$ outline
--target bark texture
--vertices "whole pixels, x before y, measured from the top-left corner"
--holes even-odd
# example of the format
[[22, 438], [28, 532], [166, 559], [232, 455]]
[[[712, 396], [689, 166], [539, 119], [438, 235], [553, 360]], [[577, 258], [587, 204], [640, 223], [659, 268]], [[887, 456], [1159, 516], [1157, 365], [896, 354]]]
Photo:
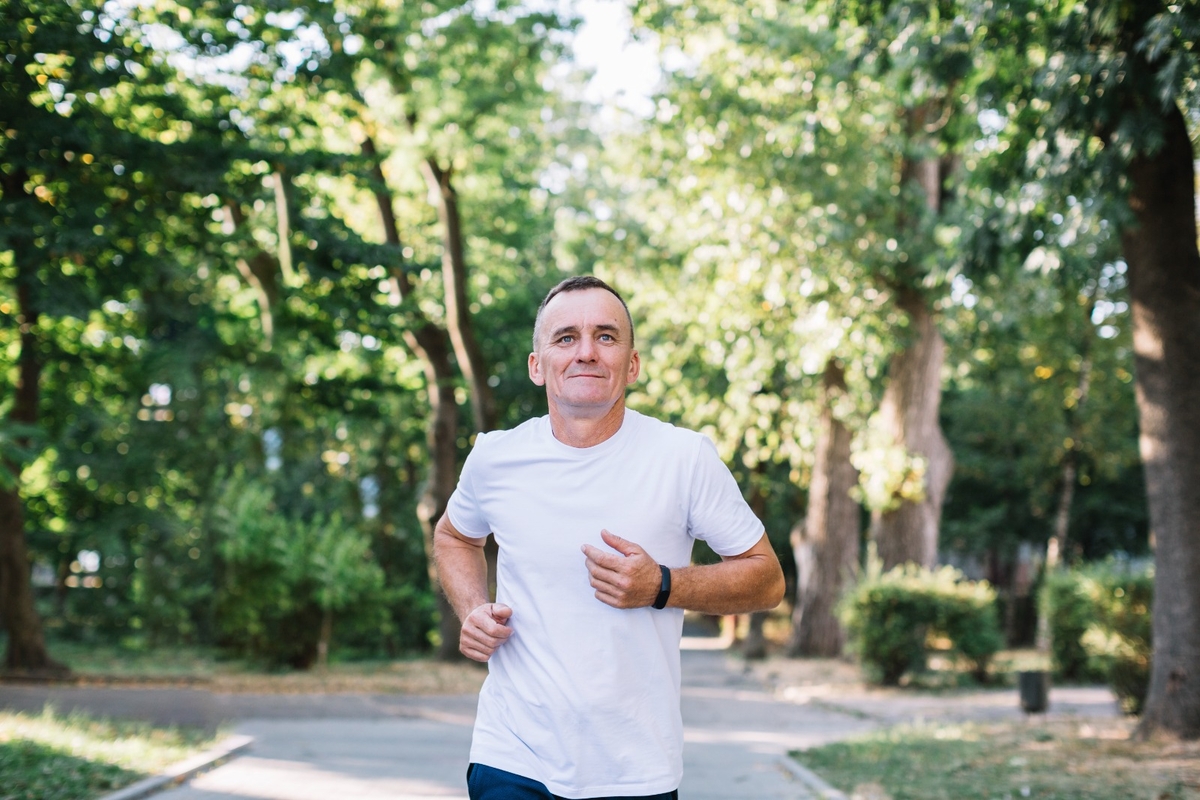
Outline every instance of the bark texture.
[[[457, 481], [457, 446], [458, 410], [454, 392], [456, 376], [451, 357], [451, 347], [446, 331], [427, 320], [413, 307], [414, 325], [402, 333], [406, 345], [423, 365], [430, 408], [426, 431], [429, 460], [428, 470], [417, 512], [422, 531], [429, 580], [437, 600], [440, 642], [436, 656], [442, 660], [457, 660], [462, 658], [458, 648], [461, 625], [441, 587], [433, 552], [433, 532], [437, 522], [444, 513]], [[374, 183], [373, 191], [388, 243], [399, 248], [401, 241], [392, 203], [374, 142], [367, 136], [362, 145], [363, 153], [371, 160]], [[394, 303], [399, 304], [411, 291], [410, 282], [402, 264], [393, 264], [390, 273]]]
[[455, 375], [451, 366], [445, 332], [432, 325], [426, 325], [418, 330], [406, 332], [405, 340], [423, 362], [430, 405], [430, 418], [426, 432], [430, 461], [423, 492], [417, 511], [422, 530], [430, 583], [437, 595], [440, 642], [437, 655], [441, 660], [457, 660], [462, 658], [459, 648], [460, 621], [441, 588], [433, 552], [433, 532], [437, 522], [445, 512], [450, 497], [457, 483], [457, 459], [456, 436], [458, 424], [458, 412], [454, 392]]
[[[0, 490], [0, 617], [8, 633], [8, 644], [5, 659], [5, 670], [27, 673], [62, 673], [68, 671], [66, 667], [50, 658], [47, 651], [40, 617], [35, 608], [31, 582], [31, 566], [26, 543], [24, 506], [20, 496], [19, 481], [21, 465], [6, 459], [1, 468], [8, 470], [14, 480], [12, 488]], [[38, 315], [32, 304], [28, 287], [19, 283], [18, 292], [21, 347], [18, 365], [18, 378], [13, 405], [9, 418], [11, 422], [26, 425], [35, 425], [38, 420], [39, 385], [42, 367], [37, 348], [36, 322]]]
[[1174, 105], [1165, 114], [1163, 147], [1155, 153], [1134, 159], [1129, 168], [1130, 204], [1137, 223], [1122, 233], [1132, 311], [1141, 456], [1144, 463], [1156, 565], [1152, 631], [1154, 644], [1149, 691], [1140, 726], [1142, 735], [1162, 730], [1187, 738], [1200, 738], [1200, 567], [1200, 253], [1197, 249], [1194, 156], [1184, 118]]
[[[889, 382], [880, 406], [880, 417], [893, 442], [905, 448], [909, 454], [925, 457], [926, 467], [923, 501], [904, 501], [899, 508], [889, 512], [873, 512], [870, 530], [885, 570], [909, 562], [928, 567], [936, 566], [941, 509], [953, 469], [953, 457], [940, 427], [941, 370], [946, 348], [926, 299], [920, 293], [918, 276], [901, 273], [893, 286], [898, 308], [908, 316], [911, 339], [905, 349], [893, 356], [889, 369]], [[941, 214], [946, 177], [955, 166], [955, 156], [938, 157], [937, 134], [947, 124], [950, 105], [932, 99], [906, 112], [903, 119], [909, 150], [901, 161], [899, 179], [902, 187], [916, 186], [927, 213]], [[916, 236], [917, 227], [911, 215], [901, 213], [898, 227], [909, 236]]]
[[[436, 159], [429, 157], [422, 162], [422, 170], [430, 193], [436, 200], [443, 238], [442, 276], [448, 332], [459, 368], [469, 387], [472, 412], [476, 433], [488, 432], [497, 428], [497, 413], [486, 362], [472, 324], [467, 287], [467, 269], [459, 205], [451, 168], [440, 166]], [[489, 596], [495, 598], [499, 550], [494, 536], [489, 535], [484, 543], [489, 579]]]
[[910, 561], [928, 568], [936, 565], [941, 510], [953, 469], [953, 456], [940, 427], [941, 370], [944, 362], [945, 345], [925, 300], [918, 293], [901, 291], [898, 297], [900, 307], [909, 317], [912, 342], [892, 359], [889, 369], [889, 382], [880, 406], [881, 421], [895, 442], [912, 454], [924, 457], [926, 464], [924, 484], [925, 496], [921, 502], [906, 501], [894, 511], [872, 514], [872, 531], [885, 570]]
[[849, 496], [858, 481], [858, 472], [850, 462], [851, 433], [834, 413], [834, 408], [846, 390], [843, 367], [832, 359], [826, 367], [823, 379], [823, 404], [805, 520], [792, 531], [792, 545], [797, 568], [796, 595], [792, 619], [792, 631], [787, 647], [788, 656], [839, 657], [845, 644], [845, 634], [835, 612], [838, 600], [856, 576], [859, 556], [860, 505]]
[[423, 171], [430, 194], [436, 198], [439, 217], [443, 232], [442, 272], [448, 331], [459, 367], [470, 388], [470, 398], [477, 432], [486, 432], [496, 428], [496, 413], [492, 390], [488, 383], [488, 370], [471, 321], [467, 288], [467, 270], [458, 200], [452, 181], [453, 174], [449, 168], [443, 168], [431, 157], [422, 162]]

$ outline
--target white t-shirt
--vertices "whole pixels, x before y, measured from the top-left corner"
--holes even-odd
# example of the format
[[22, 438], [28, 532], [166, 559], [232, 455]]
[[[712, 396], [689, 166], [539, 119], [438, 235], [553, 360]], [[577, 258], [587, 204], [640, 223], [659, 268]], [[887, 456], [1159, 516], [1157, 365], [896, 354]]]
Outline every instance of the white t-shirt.
[[499, 548], [497, 601], [512, 607], [511, 637], [494, 652], [480, 697], [470, 760], [543, 782], [552, 793], [569, 798], [650, 795], [676, 790], [682, 777], [679, 646], [683, 617], [682, 609], [614, 609], [594, 597], [581, 547], [585, 542], [611, 552], [599, 537], [602, 528], [643, 547], [658, 562], [672, 568], [688, 566], [694, 539], [704, 539], [718, 555], [741, 555], [760, 540], [764, 528], [745, 502], [736, 483], [708, 438], [626, 409], [621, 429], [609, 439], [591, 448], [573, 448], [554, 439], [548, 417], [531, 420], [511, 430], [479, 435], [448, 505], [449, 521], [465, 536], [480, 538], [494, 532]]

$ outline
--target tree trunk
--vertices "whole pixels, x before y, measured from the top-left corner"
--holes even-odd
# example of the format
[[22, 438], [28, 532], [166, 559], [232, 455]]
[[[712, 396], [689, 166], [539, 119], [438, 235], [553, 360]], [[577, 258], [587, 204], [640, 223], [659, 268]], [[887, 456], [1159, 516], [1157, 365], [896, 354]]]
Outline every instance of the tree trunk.
[[1200, 434], [1200, 253], [1197, 249], [1194, 158], [1185, 121], [1178, 107], [1165, 111], [1163, 147], [1153, 154], [1136, 157], [1129, 166], [1130, 204], [1136, 223], [1121, 232], [1131, 301], [1140, 433], [1139, 445], [1146, 476], [1150, 522], [1155, 544], [1155, 594], [1152, 625], [1153, 648], [1150, 683], [1139, 731], [1143, 736], [1161, 730], [1187, 738], [1200, 738], [1200, 580]]
[[442, 168], [432, 156], [421, 163], [429, 193], [437, 200], [437, 208], [443, 233], [442, 271], [448, 331], [460, 369], [470, 388], [471, 404], [477, 432], [486, 432], [496, 428], [496, 413], [492, 390], [488, 383], [488, 369], [472, 325], [467, 288], [467, 271], [457, 194], [453, 187], [451, 170]]
[[430, 420], [427, 426], [427, 440], [430, 453], [430, 463], [422, 497], [417, 510], [422, 529], [430, 583], [437, 596], [440, 640], [437, 656], [443, 660], [457, 660], [462, 657], [459, 648], [460, 623], [453, 608], [441, 590], [433, 550], [433, 533], [437, 522], [445, 512], [449, 499], [455, 488], [458, 476], [456, 438], [458, 423], [458, 413], [454, 390], [455, 377], [451, 368], [445, 333], [431, 324], [417, 331], [407, 333], [406, 339], [424, 363], [430, 406]]
[[770, 612], [764, 611], [750, 612], [748, 621], [747, 634], [741, 645], [741, 652], [744, 659], [749, 660], [764, 660], [768, 654], [768, 643], [765, 635], [764, 624]]
[[277, 230], [277, 258], [285, 287], [297, 284], [293, 263], [293, 255], [290, 241], [291, 237], [291, 217], [289, 205], [286, 179], [282, 171], [277, 169], [272, 176], [276, 212]]
[[1065, 452], [1061, 468], [1061, 483], [1059, 501], [1055, 517], [1054, 530], [1047, 544], [1045, 563], [1045, 572], [1051, 572], [1057, 569], [1064, 561], [1069, 532], [1070, 513], [1078, 480], [1078, 456], [1076, 447], [1071, 447]]
[[[893, 356], [889, 368], [888, 385], [880, 406], [881, 419], [893, 442], [903, 447], [911, 455], [922, 456], [926, 461], [923, 502], [903, 501], [900, 507], [889, 512], [872, 512], [871, 531], [885, 570], [910, 561], [929, 568], [936, 564], [942, 502], [953, 470], [953, 456], [938, 424], [945, 345], [926, 300], [919, 290], [917, 277], [899, 278], [894, 289], [898, 308], [908, 316], [911, 339], [905, 349]], [[954, 157], [938, 158], [936, 133], [947, 123], [946, 104], [934, 99], [906, 111], [903, 122], [909, 149], [902, 159], [899, 179], [901, 187], [917, 186], [927, 212], [941, 214], [944, 180], [955, 161]], [[913, 215], [900, 213], [898, 227], [910, 237], [917, 229]]]
[[[455, 396], [455, 374], [450, 357], [450, 345], [446, 332], [423, 317], [415, 306], [410, 310], [417, 323], [403, 334], [405, 343], [422, 364], [425, 375], [430, 411], [426, 432], [429, 455], [429, 467], [417, 511], [422, 530], [429, 580], [437, 600], [439, 634], [438, 659], [457, 660], [463, 657], [459, 651], [460, 622], [440, 586], [433, 550], [433, 533], [437, 522], [444, 513], [457, 481], [457, 445], [458, 411]], [[363, 153], [371, 160], [374, 185], [373, 190], [388, 243], [399, 248], [401, 243], [391, 198], [373, 140], [367, 136], [362, 145]], [[402, 264], [393, 264], [390, 273], [394, 302], [399, 303], [412, 289]]]
[[889, 382], [880, 406], [882, 422], [894, 442], [904, 447], [907, 452], [925, 458], [924, 499], [920, 502], [904, 501], [899, 508], [885, 513], [872, 513], [872, 532], [885, 570], [910, 561], [929, 568], [936, 564], [941, 509], [953, 469], [953, 456], [940, 428], [941, 369], [944, 361], [945, 344], [924, 299], [914, 291], [901, 291], [898, 296], [899, 306], [909, 317], [913, 340], [905, 349], [894, 356], [889, 367]]
[[[50, 658], [47, 651], [41, 621], [35, 606], [31, 582], [31, 565], [26, 544], [24, 509], [20, 494], [21, 465], [6, 459], [0, 467], [9, 471], [14, 479], [11, 489], [0, 489], [0, 614], [8, 634], [5, 669], [30, 673], [69, 673], [66, 667]], [[37, 310], [33, 307], [28, 286], [20, 281], [32, 277], [18, 273], [19, 324], [21, 345], [14, 402], [9, 418], [12, 423], [34, 426], [38, 420], [39, 386], [42, 364], [37, 351]], [[23, 256], [18, 252], [18, 270]]]
[[[257, 249], [250, 258], [240, 257], [236, 259], [235, 264], [240, 274], [255, 294], [260, 313], [260, 321], [265, 345], [269, 347], [273, 338], [274, 328], [274, 310], [279, 297], [276, 260], [263, 251]], [[223, 232], [227, 235], [232, 235], [245, 224], [245, 215], [238, 203], [230, 199], [225, 205], [225, 212], [223, 216]]]
[[858, 472], [850, 462], [851, 438], [849, 430], [835, 415], [834, 408], [845, 392], [844, 370], [837, 361], [831, 359], [826, 366], [823, 382], [822, 407], [806, 519], [792, 531], [792, 543], [797, 567], [796, 596], [792, 619], [792, 631], [787, 647], [788, 656], [836, 657], [841, 655], [845, 640], [844, 632], [834, 611], [844, 590], [856, 575], [859, 555], [860, 507], [849, 495], [858, 482]]
[[316, 665], [318, 669], [325, 670], [328, 666], [328, 656], [332, 635], [332, 629], [333, 615], [332, 608], [328, 607], [323, 609], [322, 614], [322, 621], [320, 629], [317, 650], [317, 661]]
[[[1045, 568], [1047, 572], [1055, 570], [1064, 559], [1069, 532], [1070, 514], [1077, 485], [1079, 453], [1081, 449], [1082, 427], [1082, 415], [1087, 404], [1090, 388], [1091, 361], [1090, 356], [1092, 332], [1087, 332], [1080, 348], [1081, 363], [1075, 405], [1066, 410], [1068, 427], [1071, 443], [1063, 457], [1060, 494], [1053, 534], [1047, 545]], [[1086, 306], [1087, 326], [1091, 325], [1090, 321], [1095, 304], [1094, 300]]]
[[[443, 232], [442, 272], [448, 331], [459, 367], [470, 388], [470, 399], [476, 432], [489, 432], [497, 427], [497, 415], [492, 389], [488, 382], [489, 371], [473, 328], [467, 289], [467, 270], [459, 206], [450, 168], [443, 169], [432, 156], [421, 163], [423, 172], [430, 195], [436, 198], [439, 217]], [[489, 535], [485, 543], [485, 557], [488, 565], [489, 595], [494, 598], [498, 568], [498, 546], [494, 537]]]

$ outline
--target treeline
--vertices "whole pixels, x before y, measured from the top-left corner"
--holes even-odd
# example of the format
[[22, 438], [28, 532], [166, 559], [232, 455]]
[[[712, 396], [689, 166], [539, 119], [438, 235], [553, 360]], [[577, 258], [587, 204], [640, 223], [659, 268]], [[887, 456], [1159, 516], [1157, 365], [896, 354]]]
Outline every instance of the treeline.
[[[956, 560], [1000, 586], [1011, 638], [1023, 636], [1020, 609], [1039, 564], [1148, 552], [1154, 527], [1159, 597], [1171, 597], [1170, 631], [1200, 631], [1200, 599], [1185, 577], [1200, 564], [1194, 537], [1196, 495], [1200, 278], [1189, 127], [1197, 106], [1193, 5], [1039, 3], [637, 3], [634, 24], [672, 55], [651, 115], [614, 119], [586, 106], [566, 48], [574, 21], [512, 3], [303, 3], [282, 7], [173, 2], [103, 6], [14, 0], [1, 11], [0, 308], [6, 374], [0, 495], [0, 597], [11, 668], [54, 669], [41, 622], [63, 635], [208, 642], [267, 660], [307, 666], [337, 647], [366, 654], [456, 648], [455, 621], [436, 593], [428, 543], [474, 434], [540, 414], [543, 402], [524, 374], [531, 320], [540, 296], [566, 273], [597, 272], [629, 295], [646, 370], [632, 404], [712, 435], [793, 571], [793, 654], [834, 654], [845, 644], [833, 608], [872, 544], [886, 566]], [[1149, 725], [1200, 726], [1200, 688], [1184, 717], [1162, 711], [1163, 677], [1147, 701]], [[1187, 647], [1166, 657], [1171, 670], [1187, 662]]]

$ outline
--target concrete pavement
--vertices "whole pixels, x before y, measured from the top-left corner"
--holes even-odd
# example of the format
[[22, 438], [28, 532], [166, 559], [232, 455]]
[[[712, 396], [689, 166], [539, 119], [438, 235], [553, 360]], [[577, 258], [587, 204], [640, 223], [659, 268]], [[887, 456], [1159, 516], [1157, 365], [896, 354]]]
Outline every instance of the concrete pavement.
[[[392, 800], [466, 799], [465, 769], [475, 706], [474, 696], [326, 695], [220, 695], [197, 689], [131, 689], [0, 685], [0, 707], [37, 711], [50, 701], [62, 713], [78, 707], [95, 713], [209, 727], [232, 721], [232, 732], [256, 737], [248, 753], [157, 796], [165, 800], [311, 800], [388, 798]], [[685, 728], [685, 775], [680, 796], [689, 800], [805, 800], [816, 795], [780, 763], [785, 754], [902, 721], [1020, 718], [1015, 689], [936, 694], [872, 691], [845, 685], [784, 685], [767, 681], [722, 651], [684, 650], [682, 708]], [[1087, 717], [1117, 715], [1117, 707], [1106, 688], [1053, 689], [1051, 714]]]

